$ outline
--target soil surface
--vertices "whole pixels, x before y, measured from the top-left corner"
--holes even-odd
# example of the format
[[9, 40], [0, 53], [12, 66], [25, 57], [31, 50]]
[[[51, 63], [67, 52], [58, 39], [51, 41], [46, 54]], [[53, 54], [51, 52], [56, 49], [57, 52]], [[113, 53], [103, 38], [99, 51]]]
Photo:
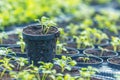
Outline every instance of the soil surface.
[[90, 57], [89, 58], [89, 60], [85, 61], [82, 59], [87, 58], [88, 58], [88, 57], [78, 57], [76, 60], [77, 62], [82, 63], [99, 63], [99, 61], [97, 59]]
[[90, 54], [91, 56], [91, 54], [97, 56], [112, 56], [117, 55], [113, 52], [109, 51], [104, 50], [106, 51], [98, 50], [92, 49], [90, 50], [86, 50], [85, 52], [86, 54]]
[[1, 44], [16, 44], [16, 40], [10, 39], [3, 39], [3, 43]]
[[8, 40], [9, 39], [19, 40], [18, 34], [9, 34], [8, 36]]
[[[67, 47], [76, 48], [77, 48], [77, 44], [78, 43], [72, 42], [68, 42], [67, 45]], [[92, 48], [91, 46], [87, 46], [84, 48], [78, 48], [79, 49]]]
[[[64, 74], [69, 73], [69, 74], [74, 75], [79, 75], [79, 69], [77, 67], [73, 67], [70, 71], [66, 70], [62, 73]], [[54, 69], [58, 72], [56, 73], [61, 73], [61, 69], [60, 66], [56, 65], [54, 65], [53, 69]]]
[[62, 51], [62, 54], [76, 54], [78, 52], [72, 49], [67, 49], [67, 51]]
[[[101, 46], [104, 48], [109, 50], [113, 50], [114, 52], [114, 49], [112, 45], [107, 45], [109, 46]], [[120, 46], [117, 46], [117, 51], [120, 52]]]
[[[23, 32], [28, 34], [35, 35], [44, 35], [42, 31], [43, 30], [41, 26], [30, 26], [32, 27], [28, 27], [24, 29], [23, 28]], [[57, 30], [57, 28], [53, 27], [51, 27], [48, 31], [47, 35], [48, 34], [52, 34], [56, 32]]]
[[113, 58], [109, 60], [111, 63], [118, 64], [120, 65], [120, 58], [116, 57]]

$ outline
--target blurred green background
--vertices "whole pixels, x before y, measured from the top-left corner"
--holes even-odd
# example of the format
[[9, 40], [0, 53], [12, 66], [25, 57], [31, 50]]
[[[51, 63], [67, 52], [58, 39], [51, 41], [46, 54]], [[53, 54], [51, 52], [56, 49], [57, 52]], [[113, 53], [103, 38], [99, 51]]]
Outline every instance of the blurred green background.
[[[79, 20], [79, 19], [83, 19], [87, 17], [87, 18], [92, 16], [89, 15], [92, 15], [94, 13], [94, 9], [90, 6], [99, 5], [103, 5], [101, 6], [107, 5], [111, 2], [112, 4], [112, 0], [4, 0], [0, 0], [0, 27], [2, 26], [6, 27], [7, 26], [15, 25], [29, 23], [33, 21], [35, 20], [33, 19], [40, 18], [42, 16], [47, 16], [53, 18], [63, 16], [65, 18], [64, 16], [70, 16], [74, 17]], [[113, 0], [115, 3], [119, 4], [120, 0]]]

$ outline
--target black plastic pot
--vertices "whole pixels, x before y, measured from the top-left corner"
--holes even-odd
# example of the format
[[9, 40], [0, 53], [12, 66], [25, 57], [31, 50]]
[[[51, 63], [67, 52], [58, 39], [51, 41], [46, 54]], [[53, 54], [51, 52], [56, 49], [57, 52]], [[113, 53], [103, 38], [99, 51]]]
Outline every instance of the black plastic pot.
[[[58, 56], [65, 56], [69, 57], [78, 56], [79, 55], [79, 51], [76, 49], [68, 47], [65, 48], [68, 50], [68, 53], [64, 54], [63, 53], [59, 54], [55, 54]], [[70, 54], [69, 51], [74, 51], [75, 53], [74, 54]]]
[[[114, 52], [114, 49], [112, 48], [106, 48], [109, 47], [114, 47], [110, 44], [105, 45], [99, 46], [101, 47], [109, 50], [113, 50]], [[120, 55], [120, 50], [115, 51], [119, 54], [117, 55]], [[119, 49], [119, 48], [118, 47], [118, 49]]]
[[[106, 61], [108, 58], [115, 57], [115, 56], [118, 56], [118, 53], [111, 50], [106, 51], [109, 52], [113, 54], [108, 56], [100, 56], [100, 55], [98, 56], [98, 55], [95, 55], [94, 53], [97, 51], [97, 52], [101, 52], [101, 49], [95, 48], [94, 49], [86, 49], [86, 50], [84, 50], [84, 53], [85, 55], [89, 55], [89, 56], [96, 56], [101, 58]], [[94, 51], [94, 52], [90, 52], [90, 51]], [[87, 53], [88, 51], [89, 53]], [[93, 54], [94, 54], [94, 55]]]
[[109, 60], [115, 59], [114, 60], [118, 58], [120, 61], [120, 57], [114, 57], [112, 58], [108, 58], [107, 60], [108, 66], [112, 67], [110, 68], [119, 69], [120, 71], [120, 64], [114, 63]]
[[[67, 43], [67, 47], [69, 47], [77, 49], [79, 52], [80, 55], [83, 55], [83, 51], [86, 49], [88, 48], [81, 48], [78, 49], [77, 47], [77, 43], [73, 42], [74, 41], [70, 41], [68, 42]], [[91, 47], [87, 47], [89, 48], [93, 48]]]
[[90, 66], [95, 67], [101, 67], [103, 62], [103, 59], [98, 57], [93, 56], [89, 56], [89, 58], [93, 59], [99, 62], [97, 63], [90, 63], [78, 62], [76, 59], [80, 57], [88, 57], [86, 56], [75, 56], [71, 58], [77, 62], [77, 66], [82, 67], [86, 67]]
[[30, 59], [30, 64], [33, 60], [35, 66], [36, 64], [38, 67], [38, 64], [39, 66], [38, 61], [51, 62], [52, 60], [55, 56], [56, 45], [57, 37], [59, 37], [59, 35], [60, 35], [58, 30], [55, 26], [54, 28], [57, 30], [54, 34], [40, 35], [34, 35], [25, 33], [24, 30], [30, 27], [36, 27], [41, 26], [37, 24], [35, 25], [30, 25], [24, 28], [23, 29], [23, 38], [26, 44], [26, 48], [28, 56], [29, 61]]

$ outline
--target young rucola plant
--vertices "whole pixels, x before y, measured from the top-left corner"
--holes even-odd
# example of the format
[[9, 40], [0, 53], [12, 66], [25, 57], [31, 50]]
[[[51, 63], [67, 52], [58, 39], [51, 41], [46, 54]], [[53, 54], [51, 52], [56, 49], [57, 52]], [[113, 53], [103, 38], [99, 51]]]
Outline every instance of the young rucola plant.
[[0, 55], [8, 55], [10, 53], [14, 53], [12, 50], [12, 49], [7, 48], [3, 47], [0, 47]]
[[25, 42], [23, 40], [22, 34], [20, 37], [20, 41], [17, 42], [18, 46], [19, 44], [21, 48], [21, 52], [24, 53], [25, 51]]
[[111, 42], [110, 42], [113, 47], [113, 50], [116, 51], [117, 51], [117, 48], [120, 52], [119, 48], [120, 46], [120, 38], [112, 36], [111, 38]]
[[77, 80], [91, 80], [91, 77], [95, 75], [95, 74], [98, 70], [97, 69], [90, 66], [86, 67], [88, 68], [80, 68], [82, 69], [78, 72], [80, 72], [80, 77], [79, 75]]
[[26, 70], [22, 71], [16, 72], [10, 72], [10, 76], [13, 78], [15, 78], [15, 80], [38, 80], [35, 75], [31, 73]]
[[89, 39], [90, 43], [95, 44], [101, 44], [102, 41], [108, 39], [108, 36], [104, 33], [102, 31], [95, 29], [97, 28], [91, 29], [93, 28], [88, 28], [84, 31], [80, 33], [84, 36], [88, 36], [86, 37]]
[[67, 31], [68, 36], [72, 37], [74, 35], [78, 35], [79, 26], [77, 25], [71, 24], [67, 26], [68, 33]]
[[[29, 62], [28, 61], [26, 58], [22, 58], [21, 56], [20, 58], [16, 58], [17, 68], [20, 71], [25, 69], [22, 69], [24, 67], [26, 70], [29, 66], [27, 66]], [[26, 66], [27, 66], [27, 67]]]
[[22, 29], [16, 29], [16, 34], [18, 34], [18, 38], [21, 39], [22, 33]]
[[51, 27], [57, 26], [55, 25], [57, 24], [48, 18], [44, 16], [40, 19], [42, 20], [37, 19], [35, 20], [39, 22], [42, 28], [42, 34], [47, 34]]
[[2, 78], [7, 70], [8, 70], [12, 71], [14, 67], [14, 65], [10, 63], [11, 59], [12, 58], [8, 58], [4, 57], [4, 58], [0, 60], [1, 65], [0, 66], [1, 67], [3, 67], [4, 68], [0, 75], [0, 78]]
[[65, 31], [64, 28], [58, 28], [58, 31], [59, 29], [61, 36], [60, 34], [59, 41], [62, 42], [66, 42], [64, 41], [68, 40], [68, 35]]
[[57, 41], [56, 52], [56, 54], [61, 54], [63, 50], [64, 51], [67, 53], [68, 53], [68, 52], [65, 46], [67, 44], [65, 43], [60, 43], [60, 41]]
[[103, 48], [99, 46], [98, 48], [101, 50], [100, 56], [103, 56], [105, 50], [106, 51], [110, 51], [107, 49]]
[[38, 69], [38, 74], [39, 72], [43, 75], [38, 76], [38, 79], [41, 80], [45, 80], [49, 77], [50, 78], [51, 76], [51, 79], [49, 80], [52, 80], [53, 76], [54, 78], [53, 74], [56, 74], [56, 70], [53, 69], [53, 65], [54, 67], [53, 63], [47, 62], [49, 63], [39, 62], [41, 64]]
[[74, 37], [77, 44], [77, 48], [79, 49], [81, 49], [79, 48], [84, 49], [88, 47], [93, 47], [93, 44], [89, 42], [91, 41], [89, 40], [90, 38], [89, 37], [84, 35], [79, 35], [81, 36], [73, 36], [73, 39]]
[[81, 57], [77, 58], [80, 59], [84, 61], [84, 63], [89, 63], [87, 62], [91, 59], [88, 57]]
[[70, 57], [62, 56], [61, 59], [56, 58], [54, 59], [55, 63], [56, 64], [60, 66], [61, 68], [61, 72], [63, 73], [65, 69], [70, 71], [72, 67], [76, 65], [77, 64], [76, 61], [72, 60]]
[[3, 42], [3, 39], [7, 39], [8, 37], [8, 36], [5, 32], [1, 32], [0, 35], [0, 44], [4, 43]]

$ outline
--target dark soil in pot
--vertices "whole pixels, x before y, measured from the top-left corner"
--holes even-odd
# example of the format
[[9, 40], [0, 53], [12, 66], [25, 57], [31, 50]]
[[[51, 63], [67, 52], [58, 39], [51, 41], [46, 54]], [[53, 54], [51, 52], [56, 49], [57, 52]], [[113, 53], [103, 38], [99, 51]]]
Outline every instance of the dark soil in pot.
[[115, 57], [107, 59], [108, 65], [109, 66], [116, 69], [120, 69], [120, 57]]
[[[42, 32], [42, 27], [39, 25], [36, 26], [28, 27], [23, 30], [23, 32], [29, 35], [32, 35], [37, 36], [35, 35], [40, 36], [42, 35], [45, 36]], [[56, 32], [57, 32], [57, 31], [56, 27], [51, 27], [46, 35], [52, 34]]]
[[102, 59], [94, 56], [88, 56], [90, 57], [84, 56], [76, 56], [71, 58], [76, 61], [78, 66], [81, 67], [89, 67], [87, 66], [100, 67], [102, 65], [103, 61]]
[[119, 54], [115, 52], [110, 50], [103, 50], [103, 51], [100, 49], [86, 49], [84, 52], [84, 54], [91, 56], [95, 56], [103, 58], [105, 60], [108, 58], [117, 56]]
[[[78, 75], [79, 75], [79, 72], [80, 68], [76, 67], [72, 67], [70, 71], [66, 70], [62, 73], [64, 74], [68, 74], [67, 73], [73, 76]], [[54, 65], [53, 69], [54, 69], [58, 72], [56, 73], [61, 73], [61, 69], [60, 66], [56, 65]]]
[[[114, 47], [110, 44], [101, 46], [99, 46], [105, 49], [111, 50], [114, 51]], [[116, 50], [119, 54], [120, 56], [120, 46], [117, 46], [117, 50]]]
[[3, 39], [3, 41], [1, 45], [0, 43], [0, 47], [5, 47], [14, 46], [18, 46], [16, 43], [17, 41], [13, 39]]
[[73, 48], [67, 47], [66, 48], [67, 51], [62, 51], [62, 53], [61, 54], [57, 54], [55, 55], [62, 56], [69, 56], [70, 57], [79, 55], [79, 51]]
[[30, 25], [23, 29], [23, 38], [26, 44], [26, 46], [28, 57], [30, 61], [30, 62], [34, 61], [34, 64], [39, 66], [38, 61], [51, 62], [52, 62], [52, 61], [55, 56], [56, 45], [57, 37], [59, 37], [59, 32], [57, 28], [55, 27], [51, 27], [48, 32], [47, 34], [43, 34], [42, 31], [41, 25], [37, 25], [39, 24], [35, 25]]
[[3, 39], [3, 44], [16, 44], [16, 40], [10, 39]]
[[8, 37], [8, 39], [12, 39], [18, 41], [19, 41], [19, 39], [18, 34], [12, 33], [14, 34], [9, 34]]

